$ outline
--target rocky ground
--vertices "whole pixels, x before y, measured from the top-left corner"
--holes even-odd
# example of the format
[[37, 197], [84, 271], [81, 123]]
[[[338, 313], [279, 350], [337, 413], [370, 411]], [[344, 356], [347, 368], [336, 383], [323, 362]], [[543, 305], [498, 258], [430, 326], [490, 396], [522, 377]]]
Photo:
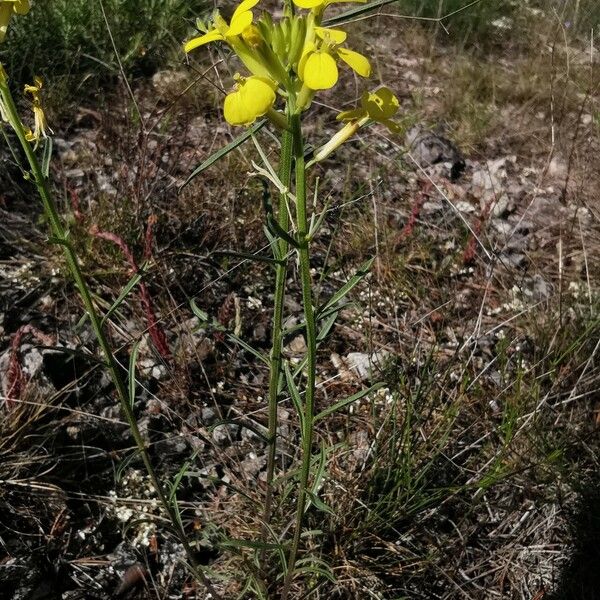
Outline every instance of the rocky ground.
[[[461, 67], [445, 47], [424, 48], [417, 32], [390, 37], [390, 48], [372, 48], [383, 82], [399, 91], [406, 117], [404, 138], [371, 128], [319, 168], [320, 188], [328, 201], [324, 229], [314, 248], [314, 276], [323, 299], [374, 255], [373, 273], [355, 288], [319, 358], [319, 404], [324, 407], [376, 380], [387, 386], [319, 427], [317, 438], [329, 445], [322, 495], [335, 514], [310, 512], [309, 525], [322, 531], [306, 542], [308, 549], [329, 565], [337, 579], [316, 589], [322, 598], [550, 599], [598, 597], [597, 574], [585, 564], [599, 552], [591, 532], [598, 530], [598, 294], [600, 209], [595, 191], [599, 179], [597, 99], [557, 67], [555, 88], [563, 85], [561, 98], [507, 96], [487, 109], [484, 129], [477, 113], [448, 113]], [[100, 306], [107, 310], [136, 271], [144, 279], [111, 314], [109, 332], [125, 368], [134, 341], [140, 340], [135, 410], [157, 467], [166, 480], [181, 475], [177, 494], [186, 528], [226, 598], [241, 594], [243, 560], [224, 540], [254, 538], [265, 473], [266, 369], [227, 333], [268, 351], [270, 333], [271, 275], [267, 266], [215, 254], [228, 248], [256, 253], [263, 249], [261, 193], [246, 146], [180, 189], [193, 167], [232, 138], [218, 112], [217, 93], [201, 74], [208, 62], [185, 71], [161, 72], [134, 87], [142, 121], [136, 120], [126, 91], [111, 92], [110, 106], [85, 106], [55, 135], [53, 177], [61, 208]], [[138, 457], [57, 249], [46, 244], [46, 228], [18, 173], [5, 158], [0, 211], [0, 316], [3, 411], [0, 444], [0, 596], [10, 598], [206, 598], [182, 567], [183, 552], [168, 531]], [[281, 404], [282, 471], [297, 454], [296, 420], [290, 402]], [[313, 144], [335, 126], [328, 105], [344, 101], [329, 97], [315, 108], [309, 130]], [[294, 280], [286, 304], [287, 325], [294, 326], [302, 313]], [[285, 342], [287, 357], [302, 354], [305, 339], [296, 333]], [[458, 83], [478, 102], [487, 92], [471, 89], [472, 78]], [[584, 64], [584, 49], [569, 48], [571, 64]], [[355, 98], [355, 82], [348, 77], [345, 99]], [[567, 86], [576, 87], [574, 105], [567, 104]], [[263, 134], [260, 141], [273, 153], [274, 141]], [[516, 58], [507, 68], [528, 73]], [[290, 508], [282, 501], [281, 526]]]

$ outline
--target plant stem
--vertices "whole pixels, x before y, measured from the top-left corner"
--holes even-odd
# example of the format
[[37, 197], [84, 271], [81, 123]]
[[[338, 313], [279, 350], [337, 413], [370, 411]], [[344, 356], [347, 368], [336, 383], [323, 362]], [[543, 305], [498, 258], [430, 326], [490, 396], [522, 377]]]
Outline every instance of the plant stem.
[[104, 331], [90, 292], [82, 273], [75, 253], [68, 239], [68, 233], [62, 224], [55, 204], [49, 189], [48, 183], [33, 149], [28, 141], [13, 98], [7, 83], [0, 80], [0, 92], [8, 120], [17, 136], [27, 159], [39, 195], [55, 242], [60, 244], [63, 249], [69, 271], [74, 280], [95, 335], [102, 352], [118, 395], [122, 409], [151, 482], [180, 542], [183, 546], [194, 573], [203, 583], [214, 598], [221, 598], [202, 570], [187, 539], [179, 517], [164, 493], [152, 464], [143, 438], [139, 429], [120, 369]]
[[316, 380], [316, 328], [312, 298], [312, 282], [310, 272], [309, 233], [306, 200], [306, 173], [304, 157], [304, 144], [302, 134], [300, 115], [296, 114], [291, 117], [295, 166], [295, 181], [296, 211], [299, 247], [298, 254], [304, 316], [306, 327], [307, 367], [304, 408], [304, 428], [301, 433], [302, 447], [302, 460], [295, 521], [295, 529], [287, 565], [288, 570], [283, 585], [282, 600], [287, 600], [291, 585], [301, 536], [303, 516], [305, 511], [312, 452], [315, 386]]
[[[267, 541], [268, 526], [271, 520], [273, 496], [273, 482], [277, 443], [278, 407], [279, 386], [282, 369], [282, 334], [285, 288], [287, 272], [287, 256], [289, 249], [289, 245], [287, 241], [281, 238], [277, 242], [277, 247], [274, 251], [274, 258], [278, 261], [275, 268], [275, 279], [274, 312], [272, 326], [272, 343], [270, 361], [270, 373], [268, 397], [268, 446], [265, 506], [264, 504], [262, 539], [263, 544]], [[282, 133], [281, 152], [278, 177], [285, 187], [289, 189], [291, 178], [293, 143], [293, 137], [290, 131], [286, 130]], [[281, 193], [280, 197], [277, 217], [279, 226], [286, 232], [289, 227], [289, 220], [287, 198], [287, 194]], [[260, 563], [264, 563], [266, 553], [264, 548], [261, 552]]]

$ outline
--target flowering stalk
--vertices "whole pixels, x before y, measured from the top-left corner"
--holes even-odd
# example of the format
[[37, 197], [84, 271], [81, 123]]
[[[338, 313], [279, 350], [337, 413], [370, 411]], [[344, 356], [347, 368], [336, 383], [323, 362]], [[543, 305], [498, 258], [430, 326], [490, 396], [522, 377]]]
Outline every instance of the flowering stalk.
[[[317, 338], [310, 266], [310, 241], [317, 229], [309, 231], [306, 182], [306, 169], [318, 162], [324, 160], [365, 126], [373, 122], [382, 123], [394, 132], [400, 127], [391, 119], [399, 109], [399, 101], [385, 86], [363, 94], [358, 108], [339, 113], [338, 120], [345, 121], [338, 133], [315, 151], [314, 158], [306, 165], [301, 119], [316, 95], [335, 86], [339, 78], [339, 67], [349, 67], [361, 77], [369, 77], [372, 69], [368, 58], [346, 46], [347, 32], [322, 26], [323, 14], [327, 6], [335, 2], [363, 2], [367, 0], [284, 0], [284, 14], [276, 21], [267, 10], [259, 16], [255, 14], [259, 0], [242, 0], [228, 22], [216, 10], [209, 23], [198, 21], [199, 36], [187, 41], [183, 49], [188, 53], [207, 44], [220, 43], [228, 45], [248, 73], [235, 75], [233, 87], [223, 101], [223, 117], [233, 126], [249, 126], [260, 118], [266, 118], [283, 132], [278, 177], [270, 165], [263, 171], [281, 192], [276, 223], [269, 217], [268, 226], [276, 269], [268, 402], [267, 484], [263, 516], [259, 562], [265, 575], [269, 573], [266, 541], [270, 530], [273, 508], [277, 426], [277, 406], [283, 378], [298, 414], [301, 431], [301, 462], [293, 534], [285, 567], [281, 600], [287, 600], [294, 577], [301, 539], [303, 518], [309, 503], [312, 450], [314, 436]], [[297, 273], [301, 284], [307, 352], [299, 369], [304, 388], [299, 393], [293, 375], [284, 367], [282, 353], [282, 323], [288, 252], [291, 245], [297, 252]], [[289, 233], [288, 202], [295, 205], [294, 234]], [[292, 157], [294, 165], [292, 186]]]
[[21, 120], [8, 85], [6, 74], [0, 64], [0, 103], [3, 109], [2, 116], [6, 119], [17, 135], [30, 168], [25, 177], [32, 178], [42, 202], [44, 211], [49, 224], [54, 242], [62, 246], [69, 271], [74, 280], [114, 384], [122, 409], [143, 462], [160, 502], [169, 518], [176, 534], [185, 551], [193, 572], [203, 583], [214, 598], [221, 598], [201, 568], [188, 541], [177, 512], [165, 494], [154, 469], [136, 420], [125, 383], [109, 342], [103, 330], [101, 320], [95, 306], [89, 289], [81, 271], [77, 257], [69, 240], [69, 234], [62, 224], [55, 204], [49, 189], [48, 182], [28, 138], [28, 133]]
[[[276, 261], [275, 274], [274, 313], [272, 327], [272, 343], [270, 359], [270, 370], [268, 400], [268, 443], [266, 487], [263, 521], [262, 542], [265, 543], [272, 512], [273, 488], [273, 482], [277, 443], [278, 409], [279, 385], [282, 373], [283, 311], [284, 307], [285, 287], [287, 273], [289, 244], [285, 239], [279, 238], [274, 249], [274, 257]], [[279, 169], [279, 179], [285, 187], [289, 188], [291, 180], [293, 145], [293, 134], [287, 129], [282, 133], [281, 146], [281, 153]], [[287, 231], [289, 227], [289, 217], [286, 193], [281, 193], [278, 208], [278, 225], [283, 231]], [[265, 550], [263, 549], [260, 562], [264, 562]]]
[[302, 522], [305, 509], [312, 454], [312, 446], [314, 423], [314, 407], [316, 376], [316, 328], [314, 310], [312, 300], [312, 281], [310, 271], [310, 247], [306, 195], [306, 168], [304, 156], [304, 146], [300, 115], [296, 114], [291, 117], [295, 170], [295, 188], [299, 267], [302, 292], [302, 299], [306, 328], [307, 360], [304, 402], [303, 429], [301, 433], [302, 447], [302, 460], [296, 510], [294, 534], [287, 564], [288, 569], [283, 585], [282, 600], [288, 597], [293, 576], [302, 530]]

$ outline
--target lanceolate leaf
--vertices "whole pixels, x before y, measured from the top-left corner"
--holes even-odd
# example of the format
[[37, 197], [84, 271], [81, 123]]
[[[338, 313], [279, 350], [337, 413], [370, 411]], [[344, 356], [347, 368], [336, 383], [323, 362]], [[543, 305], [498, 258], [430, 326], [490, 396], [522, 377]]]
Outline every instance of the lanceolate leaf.
[[249, 139], [265, 125], [266, 119], [258, 122], [235, 139], [233, 141], [214, 153], [197, 167], [193, 171], [179, 189], [181, 189], [187, 185], [196, 177], [208, 168], [242, 144]]
[[373, 257], [361, 265], [353, 277], [351, 277], [345, 285], [340, 288], [319, 310], [319, 314], [336, 304], [341, 300], [363, 279], [367, 276], [374, 261]]
[[371, 393], [385, 386], [385, 382], [379, 382], [368, 388], [360, 391], [355, 394], [332, 405], [327, 408], [316, 415], [314, 420], [315, 422], [330, 415], [355, 402], [361, 399]]
[[284, 371], [288, 390], [293, 403], [299, 418], [301, 435], [304, 439], [305, 431], [305, 421], [304, 408], [303, 404], [288, 363], [284, 362]]
[[129, 281], [125, 286], [115, 301], [110, 307], [104, 316], [102, 320], [102, 326], [104, 326], [106, 322], [110, 317], [119, 307], [135, 286], [139, 283], [142, 278], [142, 272], [137, 272], [139, 273], [134, 274]]

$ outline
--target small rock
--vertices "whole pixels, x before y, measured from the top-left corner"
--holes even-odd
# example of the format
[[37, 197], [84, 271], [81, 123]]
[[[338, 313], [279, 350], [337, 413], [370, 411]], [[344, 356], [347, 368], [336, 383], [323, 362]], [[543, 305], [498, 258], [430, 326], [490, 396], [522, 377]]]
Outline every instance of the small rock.
[[184, 71], [175, 71], [163, 70], [155, 73], [152, 78], [152, 84], [155, 89], [160, 95], [165, 97], [174, 98], [184, 90], [188, 80], [188, 74]]
[[211, 407], [204, 407], [201, 411], [201, 418], [203, 423], [208, 425], [214, 422], [218, 417], [215, 409]]
[[290, 343], [286, 346], [285, 351], [290, 353], [294, 355], [298, 355], [306, 353], [307, 349], [306, 342], [303, 335], [297, 335], [292, 339]]
[[465, 160], [455, 144], [443, 136], [428, 130], [421, 126], [417, 125], [408, 131], [405, 138], [405, 145], [417, 164], [423, 168], [428, 166], [447, 162], [451, 164], [450, 171], [450, 175], [453, 180], [459, 178], [465, 167]]
[[499, 218], [504, 218], [515, 211], [516, 208], [514, 203], [507, 194], [502, 194], [498, 199], [492, 206], [491, 212], [494, 217]]
[[497, 232], [504, 235], [510, 235], [513, 231], [513, 225], [506, 221], [501, 219], [495, 218], [490, 221], [492, 228]]
[[523, 268], [527, 262], [527, 257], [521, 253], [508, 252], [506, 253], [502, 253], [500, 257], [500, 261], [504, 266], [508, 266], [519, 269]]
[[422, 206], [422, 212], [427, 213], [425, 214], [430, 214], [444, 210], [444, 206], [441, 202], [437, 202], [427, 201]]
[[66, 178], [71, 179], [83, 179], [85, 175], [85, 173], [82, 169], [78, 168], [73, 168], [75, 169], [67, 169], [64, 174]]
[[468, 213], [468, 214], [472, 213], [476, 211], [476, 209], [473, 205], [468, 202], [464, 201], [459, 201], [455, 203], [455, 207], [459, 212]]
[[212, 435], [213, 439], [217, 444], [222, 445], [229, 443], [233, 439], [235, 438], [235, 434], [236, 426], [229, 424], [220, 424], [215, 427], [212, 431]]
[[330, 360], [344, 379], [357, 379], [361, 381], [369, 380], [374, 370], [383, 368], [389, 353], [384, 350], [380, 350], [371, 354], [356, 352], [349, 353], [346, 357], [340, 357], [337, 353], [332, 353]]
[[548, 176], [558, 179], [562, 179], [566, 178], [568, 170], [567, 164], [558, 156], [554, 156], [551, 160], [548, 167]]

